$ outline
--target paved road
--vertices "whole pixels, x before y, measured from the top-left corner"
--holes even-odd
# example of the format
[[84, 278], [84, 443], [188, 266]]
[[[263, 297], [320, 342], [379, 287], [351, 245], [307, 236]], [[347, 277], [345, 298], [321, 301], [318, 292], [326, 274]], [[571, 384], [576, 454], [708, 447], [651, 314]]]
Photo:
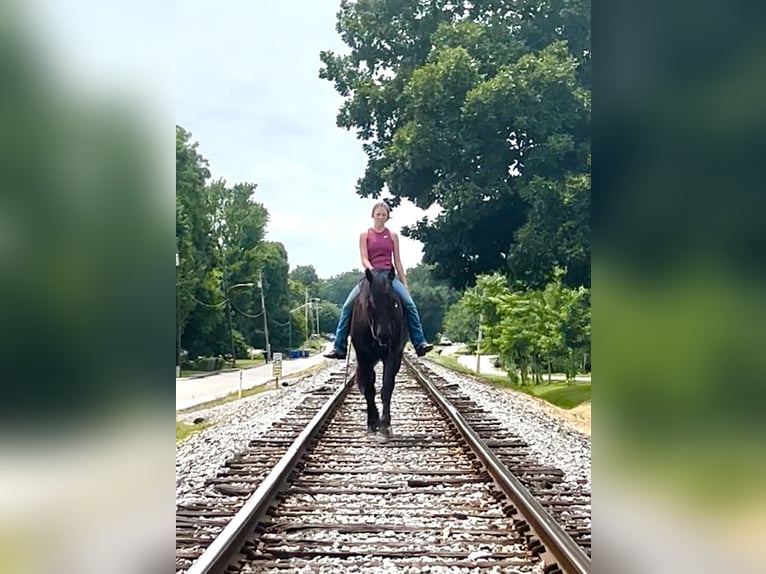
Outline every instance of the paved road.
[[[226, 396], [239, 390], [240, 380], [240, 373], [242, 377], [242, 390], [273, 382], [272, 369], [272, 363], [258, 367], [226, 372], [206, 377], [194, 378], [180, 378], [176, 380], [176, 411], [185, 409]], [[307, 358], [283, 360], [282, 365], [283, 377], [292, 374], [305, 370], [330, 360], [323, 357], [321, 353], [325, 352], [329, 344], [320, 352]]]
[[[493, 362], [497, 355], [481, 355], [479, 369], [481, 374], [504, 376], [508, 375], [505, 370], [498, 369], [493, 366]], [[473, 370], [476, 370], [476, 355], [457, 355], [456, 358], [460, 364]], [[574, 378], [576, 382], [591, 382], [591, 375], [578, 375]], [[566, 375], [554, 373], [550, 376], [552, 381], [562, 381], [566, 380]], [[542, 376], [546, 382], [548, 378], [547, 372]]]

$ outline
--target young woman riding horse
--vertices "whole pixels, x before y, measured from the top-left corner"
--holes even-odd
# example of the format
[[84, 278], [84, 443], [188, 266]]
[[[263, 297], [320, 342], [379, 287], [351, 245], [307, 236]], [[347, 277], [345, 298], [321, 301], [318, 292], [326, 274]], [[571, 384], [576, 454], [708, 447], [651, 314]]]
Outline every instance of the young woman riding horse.
[[[390, 207], [384, 202], [377, 202], [372, 209], [373, 226], [359, 235], [359, 247], [362, 264], [364, 271], [379, 269], [395, 272], [399, 276], [394, 276], [392, 283], [393, 288], [401, 299], [403, 305], [411, 339], [418, 356], [422, 356], [432, 349], [432, 345], [426, 342], [417, 308], [408, 290], [406, 276], [399, 256], [399, 239], [397, 234], [384, 227], [390, 216]], [[343, 306], [336, 332], [333, 350], [323, 356], [340, 360], [346, 357], [350, 320], [354, 303], [360, 292], [360, 286], [356, 285], [349, 295]]]

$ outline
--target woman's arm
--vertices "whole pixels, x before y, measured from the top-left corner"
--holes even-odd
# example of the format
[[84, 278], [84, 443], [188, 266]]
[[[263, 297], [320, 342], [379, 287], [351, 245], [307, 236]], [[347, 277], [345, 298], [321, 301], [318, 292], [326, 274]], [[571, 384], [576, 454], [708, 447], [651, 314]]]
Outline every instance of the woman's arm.
[[394, 265], [398, 276], [404, 287], [408, 289], [407, 279], [404, 270], [400, 257], [399, 244], [399, 240], [398, 235], [394, 232], [390, 232], [392, 237], [394, 247], [393, 252]]
[[369, 260], [368, 252], [367, 247], [367, 231], [360, 233], [359, 247], [363, 271], [367, 269], [373, 270], [373, 267]]

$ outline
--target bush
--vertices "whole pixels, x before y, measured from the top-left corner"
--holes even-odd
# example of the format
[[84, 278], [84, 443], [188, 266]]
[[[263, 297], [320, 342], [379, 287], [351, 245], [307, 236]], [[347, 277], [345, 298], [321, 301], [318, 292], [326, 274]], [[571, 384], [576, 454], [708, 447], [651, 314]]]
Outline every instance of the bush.
[[[237, 360], [238, 359], [245, 359], [249, 358], [249, 352], [250, 346], [244, 336], [237, 330], [233, 330], [232, 335]], [[229, 347], [228, 352], [229, 357], [231, 357], [231, 352]]]
[[221, 370], [224, 366], [225, 363], [223, 358], [219, 356], [214, 357], [199, 357], [189, 362], [189, 367], [191, 370], [202, 371], [212, 371]]

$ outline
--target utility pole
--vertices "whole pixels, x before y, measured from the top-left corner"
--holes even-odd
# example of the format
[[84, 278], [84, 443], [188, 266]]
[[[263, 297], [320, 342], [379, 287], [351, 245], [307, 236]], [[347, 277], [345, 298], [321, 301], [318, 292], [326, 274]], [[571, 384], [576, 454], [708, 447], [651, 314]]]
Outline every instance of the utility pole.
[[269, 340], [269, 336], [264, 292], [262, 278], [262, 270], [259, 270], [259, 276], [258, 285], [260, 289], [261, 293], [262, 310], [264, 319], [264, 330], [266, 345], [266, 362], [269, 362], [271, 357], [271, 349]]
[[235, 348], [233, 338], [232, 315], [232, 309], [231, 307], [229, 289], [226, 280], [226, 275], [225, 270], [222, 276], [224, 294], [226, 298], [226, 312], [228, 320], [228, 327], [231, 347], [232, 355], [232, 367], [236, 367], [236, 359]]
[[180, 302], [179, 279], [180, 269], [179, 271], [180, 261], [179, 254], [176, 252], [176, 333], [177, 337], [176, 346], [176, 378], [180, 377], [181, 371], [181, 345]]
[[306, 287], [305, 292], [305, 324], [307, 342], [310, 338], [309, 333], [309, 305], [308, 290]]
[[483, 315], [480, 313], [479, 319], [478, 334], [476, 353], [477, 353], [476, 366], [476, 375], [480, 375], [480, 345], [482, 337], [482, 333], [481, 326]]
[[321, 336], [320, 335], [319, 322], [319, 298], [315, 299], [315, 309], [316, 323], [316, 327], [317, 337]]

